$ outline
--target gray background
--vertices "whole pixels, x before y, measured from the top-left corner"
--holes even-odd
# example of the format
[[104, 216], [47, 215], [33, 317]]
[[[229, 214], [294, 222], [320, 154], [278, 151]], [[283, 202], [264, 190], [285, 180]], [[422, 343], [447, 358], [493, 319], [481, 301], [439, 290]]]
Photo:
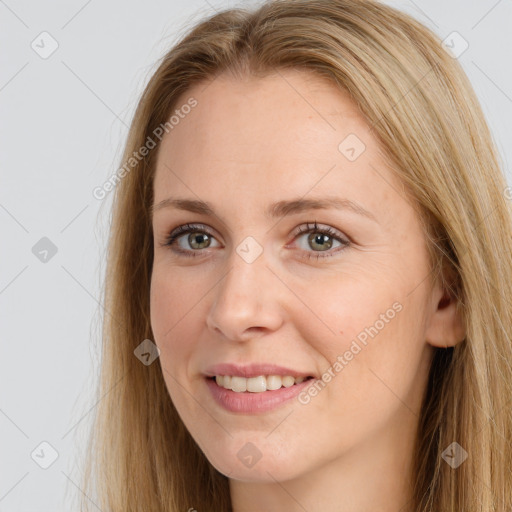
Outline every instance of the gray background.
[[[95, 402], [92, 393], [99, 362], [99, 328], [103, 314], [100, 295], [111, 194], [101, 202], [91, 192], [119, 168], [122, 147], [136, 102], [158, 59], [170, 45], [195, 22], [213, 11], [241, 4], [233, 2], [196, 0], [184, 2], [155, 0], [151, 2], [82, 0], [48, 2], [0, 0], [0, 120], [2, 185], [0, 191], [0, 221], [3, 246], [0, 274], [0, 298], [2, 338], [0, 360], [0, 512], [30, 512], [78, 510], [75, 500], [81, 465], [81, 451]], [[512, 155], [512, 74], [510, 63], [512, 44], [512, 4], [505, 0], [414, 0], [385, 2], [412, 14], [444, 38], [456, 30], [470, 45], [459, 58], [476, 90], [501, 153], [509, 184], [512, 180], [508, 164]], [[42, 237], [47, 237], [58, 251], [44, 256]], [[52, 48], [50, 36], [38, 36], [45, 30], [59, 45], [52, 55], [42, 58]], [[48, 442], [59, 455], [46, 470], [39, 466], [52, 463], [52, 449], [39, 443]]]

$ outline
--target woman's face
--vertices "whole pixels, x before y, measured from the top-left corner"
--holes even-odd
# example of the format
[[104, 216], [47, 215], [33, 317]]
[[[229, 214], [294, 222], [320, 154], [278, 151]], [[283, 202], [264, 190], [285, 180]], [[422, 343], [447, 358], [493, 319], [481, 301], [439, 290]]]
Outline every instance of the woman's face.
[[[382, 459], [401, 467], [404, 454], [411, 451], [434, 344], [449, 345], [452, 333], [436, 309], [443, 290], [431, 289], [426, 246], [417, 215], [401, 193], [401, 185], [379, 157], [376, 140], [351, 100], [329, 83], [300, 71], [284, 71], [266, 78], [238, 80], [223, 74], [207, 86], [203, 83], [184, 94], [176, 109], [193, 97], [197, 102], [163, 138], [159, 151], [154, 188], [154, 258], [151, 286], [151, 321], [166, 385], [179, 415], [201, 449], [219, 471], [235, 480], [270, 482], [288, 480], [332, 464], [351, 461], [351, 471]], [[226, 389], [207, 377], [217, 374], [239, 375], [229, 383], [240, 391]], [[172, 245], [164, 245], [171, 232], [187, 224], [194, 224], [190, 232], [180, 232]], [[294, 380], [262, 377], [284, 375], [314, 378], [290, 385]], [[217, 369], [213, 366], [232, 363], [240, 368]], [[263, 391], [263, 384], [283, 388]], [[246, 384], [254, 391], [241, 391]]]

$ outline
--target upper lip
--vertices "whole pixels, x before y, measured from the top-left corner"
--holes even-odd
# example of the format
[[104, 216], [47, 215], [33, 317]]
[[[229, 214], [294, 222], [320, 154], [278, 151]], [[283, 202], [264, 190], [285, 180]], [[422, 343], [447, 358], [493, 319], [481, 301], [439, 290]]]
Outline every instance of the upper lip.
[[275, 375], [301, 377], [305, 377], [314, 376], [310, 373], [304, 372], [273, 364], [267, 363], [253, 363], [246, 365], [242, 365], [231, 363], [223, 363], [210, 366], [205, 372], [205, 376], [210, 377], [221, 375], [238, 376], [248, 378], [264, 375]]

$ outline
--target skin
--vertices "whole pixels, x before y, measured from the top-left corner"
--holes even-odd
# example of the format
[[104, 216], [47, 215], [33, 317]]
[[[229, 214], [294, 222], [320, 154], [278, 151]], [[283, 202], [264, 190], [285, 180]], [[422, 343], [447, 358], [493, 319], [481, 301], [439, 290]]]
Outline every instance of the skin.
[[[304, 71], [288, 70], [263, 78], [236, 79], [224, 73], [209, 84], [199, 84], [183, 95], [180, 105], [193, 95], [199, 104], [163, 138], [158, 156], [154, 187], [154, 204], [172, 196], [206, 201], [215, 209], [213, 217], [166, 207], [155, 211], [153, 221], [155, 251], [151, 287], [151, 322], [167, 388], [183, 422], [214, 467], [229, 478], [234, 512], [267, 511], [403, 512], [410, 509], [411, 486], [409, 477], [417, 422], [434, 347], [450, 347], [465, 338], [462, 323], [449, 296], [438, 285], [431, 287], [425, 239], [415, 210], [400, 192], [400, 183], [379, 157], [377, 142], [351, 99], [332, 84]], [[320, 377], [367, 327], [372, 326], [397, 302], [403, 308], [355, 355], [307, 405], [294, 400], [266, 413], [244, 414], [227, 412], [213, 401], [202, 374], [210, 364], [224, 362], [273, 362]], [[354, 200], [375, 216], [377, 222], [348, 210], [309, 210], [276, 219], [265, 218], [264, 211], [271, 202], [288, 199], [320, 197], [330, 195]], [[180, 236], [180, 247], [199, 253], [193, 258], [178, 254], [163, 243], [171, 231], [186, 223], [200, 223], [213, 234], [201, 245], [190, 245], [187, 234]], [[336, 239], [308, 243], [308, 233], [295, 234], [295, 228], [316, 221], [320, 227], [331, 227], [339, 238], [351, 241], [344, 249]], [[337, 147], [348, 134], [356, 134], [367, 148], [352, 162]], [[249, 235], [264, 249], [256, 260], [248, 264], [235, 249]], [[246, 467], [236, 455], [247, 442], [252, 442], [263, 456], [254, 466]], [[306, 259], [317, 254], [333, 256]]]

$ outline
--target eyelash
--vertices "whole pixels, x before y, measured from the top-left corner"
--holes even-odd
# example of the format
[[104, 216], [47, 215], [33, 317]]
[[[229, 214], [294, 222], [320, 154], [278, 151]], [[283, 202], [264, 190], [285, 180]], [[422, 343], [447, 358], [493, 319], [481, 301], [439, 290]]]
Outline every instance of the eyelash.
[[[322, 254], [323, 251], [305, 251], [309, 254], [304, 258], [309, 259], [313, 258], [317, 259], [331, 257], [340, 252], [350, 245], [350, 241], [339, 236], [336, 231], [329, 227], [319, 228], [316, 221], [312, 224], [307, 222], [305, 230], [303, 225], [298, 228], [294, 239], [303, 234], [312, 232], [327, 235], [343, 245], [334, 250], [328, 252], [328, 254]], [[174, 252], [184, 255], [186, 257], [197, 257], [202, 250], [184, 250], [174, 243], [182, 236], [191, 232], [205, 233], [212, 237], [214, 236], [208, 229], [204, 229], [204, 226], [195, 224], [186, 224], [179, 226], [173, 230], [162, 245], [171, 247]]]

